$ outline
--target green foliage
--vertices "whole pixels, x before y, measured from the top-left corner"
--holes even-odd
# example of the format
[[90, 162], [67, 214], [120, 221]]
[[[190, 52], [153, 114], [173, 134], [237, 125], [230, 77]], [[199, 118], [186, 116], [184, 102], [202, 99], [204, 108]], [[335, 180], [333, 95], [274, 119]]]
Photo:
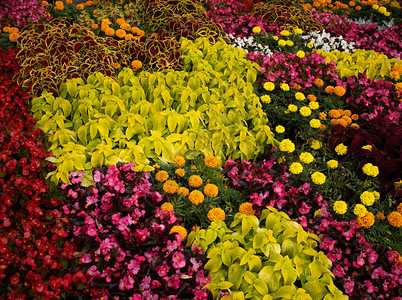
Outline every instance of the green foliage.
[[194, 43], [184, 39], [182, 45], [185, 71], [156, 72], [152, 73], [143, 71], [136, 77], [131, 69], [125, 68], [118, 74], [118, 82], [111, 78], [98, 73], [89, 76], [85, 81], [79, 78], [69, 80], [61, 85], [58, 98], [47, 92], [32, 101], [32, 111], [39, 127], [48, 134], [51, 145], [49, 149], [56, 156], [58, 169], [53, 175], [54, 180], [68, 181], [68, 172], [79, 170], [91, 170], [104, 164], [109, 165], [121, 162], [146, 163], [146, 158], [160, 158], [165, 161], [172, 161], [175, 154], [179, 153], [184, 154], [196, 150], [223, 158], [248, 159], [255, 157], [264, 149], [264, 145], [273, 142], [273, 134], [267, 124], [268, 120], [262, 109], [258, 96], [254, 94], [253, 87], [257, 74], [257, 66], [245, 60], [245, 52], [232, 47], [221, 41], [212, 46], [205, 38], [200, 38]]
[[325, 56], [328, 64], [331, 61], [335, 61], [337, 73], [341, 76], [345, 77], [356, 76], [360, 73], [366, 72], [368, 77], [376, 80], [380, 79], [389, 80], [389, 75], [393, 66], [398, 66], [402, 67], [402, 61], [395, 58], [389, 59], [386, 55], [370, 50], [357, 49], [354, 53], [341, 52], [337, 51], [325, 52], [321, 50], [317, 50], [320, 55]]
[[210, 271], [211, 283], [206, 286], [211, 289], [215, 299], [219, 297], [221, 291], [230, 290], [233, 299], [348, 299], [335, 286], [333, 282], [333, 275], [329, 270], [330, 262], [326, 256], [321, 252], [314, 250], [319, 240], [317, 236], [307, 232], [298, 224], [290, 220], [286, 214], [269, 207], [262, 212], [260, 219], [253, 215], [236, 214], [234, 220], [228, 229], [224, 221], [215, 221], [206, 229], [191, 232], [188, 237], [187, 245], [196, 244], [206, 252], [209, 260], [204, 267]]

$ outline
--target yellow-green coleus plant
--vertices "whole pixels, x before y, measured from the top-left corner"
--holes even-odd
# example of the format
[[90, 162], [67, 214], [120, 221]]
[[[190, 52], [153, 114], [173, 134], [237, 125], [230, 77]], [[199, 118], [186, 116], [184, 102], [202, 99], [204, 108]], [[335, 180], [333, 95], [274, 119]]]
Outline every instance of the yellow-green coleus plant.
[[68, 172], [81, 170], [91, 172], [93, 168], [124, 162], [135, 162], [142, 171], [150, 158], [172, 161], [175, 154], [192, 154], [202, 152], [223, 158], [242, 159], [252, 159], [262, 152], [266, 144], [275, 142], [265, 114], [262, 110], [259, 98], [254, 92], [254, 85], [259, 67], [245, 59], [245, 52], [228, 45], [222, 40], [213, 45], [204, 37], [192, 42], [182, 39], [182, 51], [184, 59], [184, 71], [152, 72], [143, 71], [136, 76], [131, 69], [125, 68], [119, 73], [118, 81], [98, 73], [89, 76], [86, 81], [79, 78], [69, 80], [60, 87], [60, 98], [46, 92], [32, 101], [32, 111], [39, 127], [46, 133], [51, 144], [50, 149], [58, 160], [53, 159], [58, 168], [51, 176], [54, 181], [68, 182]]
[[402, 67], [402, 61], [395, 58], [388, 58], [386, 55], [378, 53], [372, 50], [365, 50], [359, 49], [352, 53], [335, 51], [325, 52], [321, 50], [316, 50], [319, 54], [326, 57], [326, 62], [335, 61], [338, 74], [345, 77], [356, 76], [360, 73], [366, 72], [368, 78], [377, 80], [380, 79], [389, 79], [392, 67], [397, 66]]
[[300, 225], [293, 221], [283, 212], [279, 212], [274, 208], [268, 207], [262, 213], [260, 217], [238, 213], [228, 228], [222, 220], [215, 221], [206, 229], [191, 232], [188, 237], [187, 246], [199, 246], [207, 255], [208, 260], [204, 267], [210, 271], [211, 281], [207, 286], [212, 292], [215, 299], [219, 299], [222, 293], [231, 293], [226, 299], [261, 299], [265, 300], [278, 299], [300, 299], [304, 300], [321, 299], [348, 299], [333, 283], [334, 276], [329, 269], [332, 265], [323, 252], [314, 250], [319, 239], [316, 235], [306, 232]]

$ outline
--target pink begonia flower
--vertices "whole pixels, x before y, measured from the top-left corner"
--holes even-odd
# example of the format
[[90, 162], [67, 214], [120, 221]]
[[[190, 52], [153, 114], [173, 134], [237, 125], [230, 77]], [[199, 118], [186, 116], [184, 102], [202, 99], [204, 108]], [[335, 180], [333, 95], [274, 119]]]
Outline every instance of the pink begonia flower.
[[176, 251], [173, 255], [172, 260], [173, 264], [172, 264], [174, 268], [179, 269], [183, 268], [186, 264], [186, 261], [184, 255], [181, 253]]

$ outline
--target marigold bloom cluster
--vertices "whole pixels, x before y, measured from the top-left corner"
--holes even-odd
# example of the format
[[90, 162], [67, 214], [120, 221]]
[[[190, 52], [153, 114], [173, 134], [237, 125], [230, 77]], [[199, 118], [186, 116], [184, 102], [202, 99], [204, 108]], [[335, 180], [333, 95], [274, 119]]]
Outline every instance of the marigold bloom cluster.
[[174, 233], [178, 233], [181, 236], [182, 240], [186, 239], [187, 235], [187, 231], [184, 227], [179, 225], [176, 225], [172, 227], [169, 233], [170, 234]]
[[170, 202], [166, 202], [161, 205], [161, 209], [164, 211], [171, 211], [175, 208], [173, 206]]
[[279, 147], [280, 151], [285, 152], [291, 153], [295, 151], [295, 147], [294, 143], [290, 140], [289, 139], [285, 139], [281, 141]]
[[218, 162], [218, 158], [212, 155], [209, 155], [204, 158], [204, 162], [207, 167], [214, 168], [217, 166], [218, 166], [219, 160]]
[[177, 194], [184, 196], [182, 197], [187, 197], [189, 194], [189, 190], [185, 187], [179, 187], [177, 191]]
[[185, 158], [182, 156], [178, 155], [177, 154], [174, 158], [173, 162], [179, 167], [181, 168], [185, 166], [186, 162]]
[[364, 165], [362, 169], [363, 173], [367, 175], [372, 177], [376, 177], [379, 173], [379, 168], [370, 163], [368, 163]]
[[357, 217], [356, 221], [359, 225], [361, 227], [366, 228], [370, 228], [375, 222], [375, 218], [373, 214], [374, 213], [368, 212], [362, 217]]
[[209, 210], [208, 215], [207, 213], [208, 218], [211, 222], [217, 220], [225, 220], [225, 212], [220, 208], [213, 208]]
[[345, 155], [347, 152], [347, 146], [346, 146], [342, 143], [341, 143], [335, 147], [335, 152], [339, 155]]
[[317, 171], [318, 172], [314, 172], [311, 176], [312, 181], [316, 184], [319, 185], [320, 185], [324, 184], [326, 180], [326, 176], [322, 173]]
[[166, 171], [162, 170], [156, 173], [155, 178], [157, 181], [162, 182], [166, 181], [169, 177], [169, 175]]
[[368, 191], [364, 191], [360, 196], [360, 199], [362, 203], [366, 206], [370, 206], [374, 204], [375, 200], [374, 194], [373, 193]]
[[197, 188], [201, 186], [203, 182], [202, 178], [200, 176], [196, 175], [191, 175], [189, 179], [189, 186], [192, 187]]
[[354, 210], [354, 214], [359, 217], [362, 217], [366, 215], [367, 211], [366, 207], [364, 205], [360, 204], [356, 204]]
[[218, 195], [219, 191], [218, 187], [214, 184], [206, 184], [203, 190], [205, 195], [209, 197], [216, 197]]
[[292, 174], [296, 174], [296, 175], [301, 173], [303, 171], [303, 167], [300, 163], [296, 162], [295, 162], [290, 165], [289, 170]]
[[336, 201], [333, 206], [333, 208], [334, 212], [341, 215], [346, 213], [347, 209], [347, 205], [346, 202], [342, 201]]
[[337, 162], [339, 161], [334, 160], [330, 160], [327, 162], [327, 166], [332, 169], [336, 169], [337, 168], [339, 163]]
[[395, 227], [397, 228], [402, 227], [402, 214], [397, 211], [393, 211], [387, 216], [387, 220], [391, 226]]
[[311, 114], [311, 109], [309, 107], [305, 106], [301, 107], [299, 111], [302, 116], [305, 117], [310, 116]]
[[244, 202], [246, 203], [242, 203], [239, 207], [239, 212], [248, 215], [254, 215], [256, 212], [257, 211], [253, 209], [253, 204], [249, 202]]
[[311, 153], [307, 152], [302, 152], [299, 156], [299, 158], [302, 163], [309, 164], [313, 162], [314, 161], [314, 157]]
[[175, 170], [175, 174], [181, 177], [185, 176], [186, 172], [184, 169], [180, 168], [179, 168]]
[[176, 193], [179, 187], [177, 183], [175, 181], [171, 180], [167, 180], [164, 184], [163, 186], [163, 190], [167, 193], [172, 194]]
[[285, 128], [281, 125], [279, 125], [275, 127], [275, 130], [277, 133], [281, 133], [285, 132]]
[[275, 84], [272, 82], [265, 82], [263, 86], [265, 90], [269, 91], [273, 91], [275, 88]]
[[192, 204], [197, 205], [198, 205], [204, 201], [204, 195], [201, 191], [195, 190], [193, 190], [189, 195], [189, 199]]

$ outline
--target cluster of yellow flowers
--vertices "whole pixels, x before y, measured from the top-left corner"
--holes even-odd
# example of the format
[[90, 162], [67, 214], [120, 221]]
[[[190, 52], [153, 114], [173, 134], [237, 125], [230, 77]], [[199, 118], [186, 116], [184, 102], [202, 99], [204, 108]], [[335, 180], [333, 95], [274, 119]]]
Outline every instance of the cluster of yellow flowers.
[[335, 152], [339, 155], [345, 155], [347, 152], [347, 146], [346, 146], [342, 143], [338, 144], [335, 148]]
[[371, 164], [372, 163], [368, 163], [364, 165], [362, 169], [363, 173], [367, 175], [372, 177], [376, 177], [379, 173], [379, 169], [378, 167]]
[[291, 153], [295, 151], [295, 145], [292, 141], [288, 139], [285, 139], [280, 142], [279, 147], [280, 151], [285, 152]]
[[315, 172], [311, 175], [311, 177], [312, 181], [317, 185], [321, 185], [325, 183], [326, 179], [326, 176], [322, 173], [317, 171]]
[[296, 174], [296, 175], [301, 173], [303, 171], [303, 167], [300, 163], [296, 162], [295, 162], [290, 165], [289, 170], [292, 174]]

